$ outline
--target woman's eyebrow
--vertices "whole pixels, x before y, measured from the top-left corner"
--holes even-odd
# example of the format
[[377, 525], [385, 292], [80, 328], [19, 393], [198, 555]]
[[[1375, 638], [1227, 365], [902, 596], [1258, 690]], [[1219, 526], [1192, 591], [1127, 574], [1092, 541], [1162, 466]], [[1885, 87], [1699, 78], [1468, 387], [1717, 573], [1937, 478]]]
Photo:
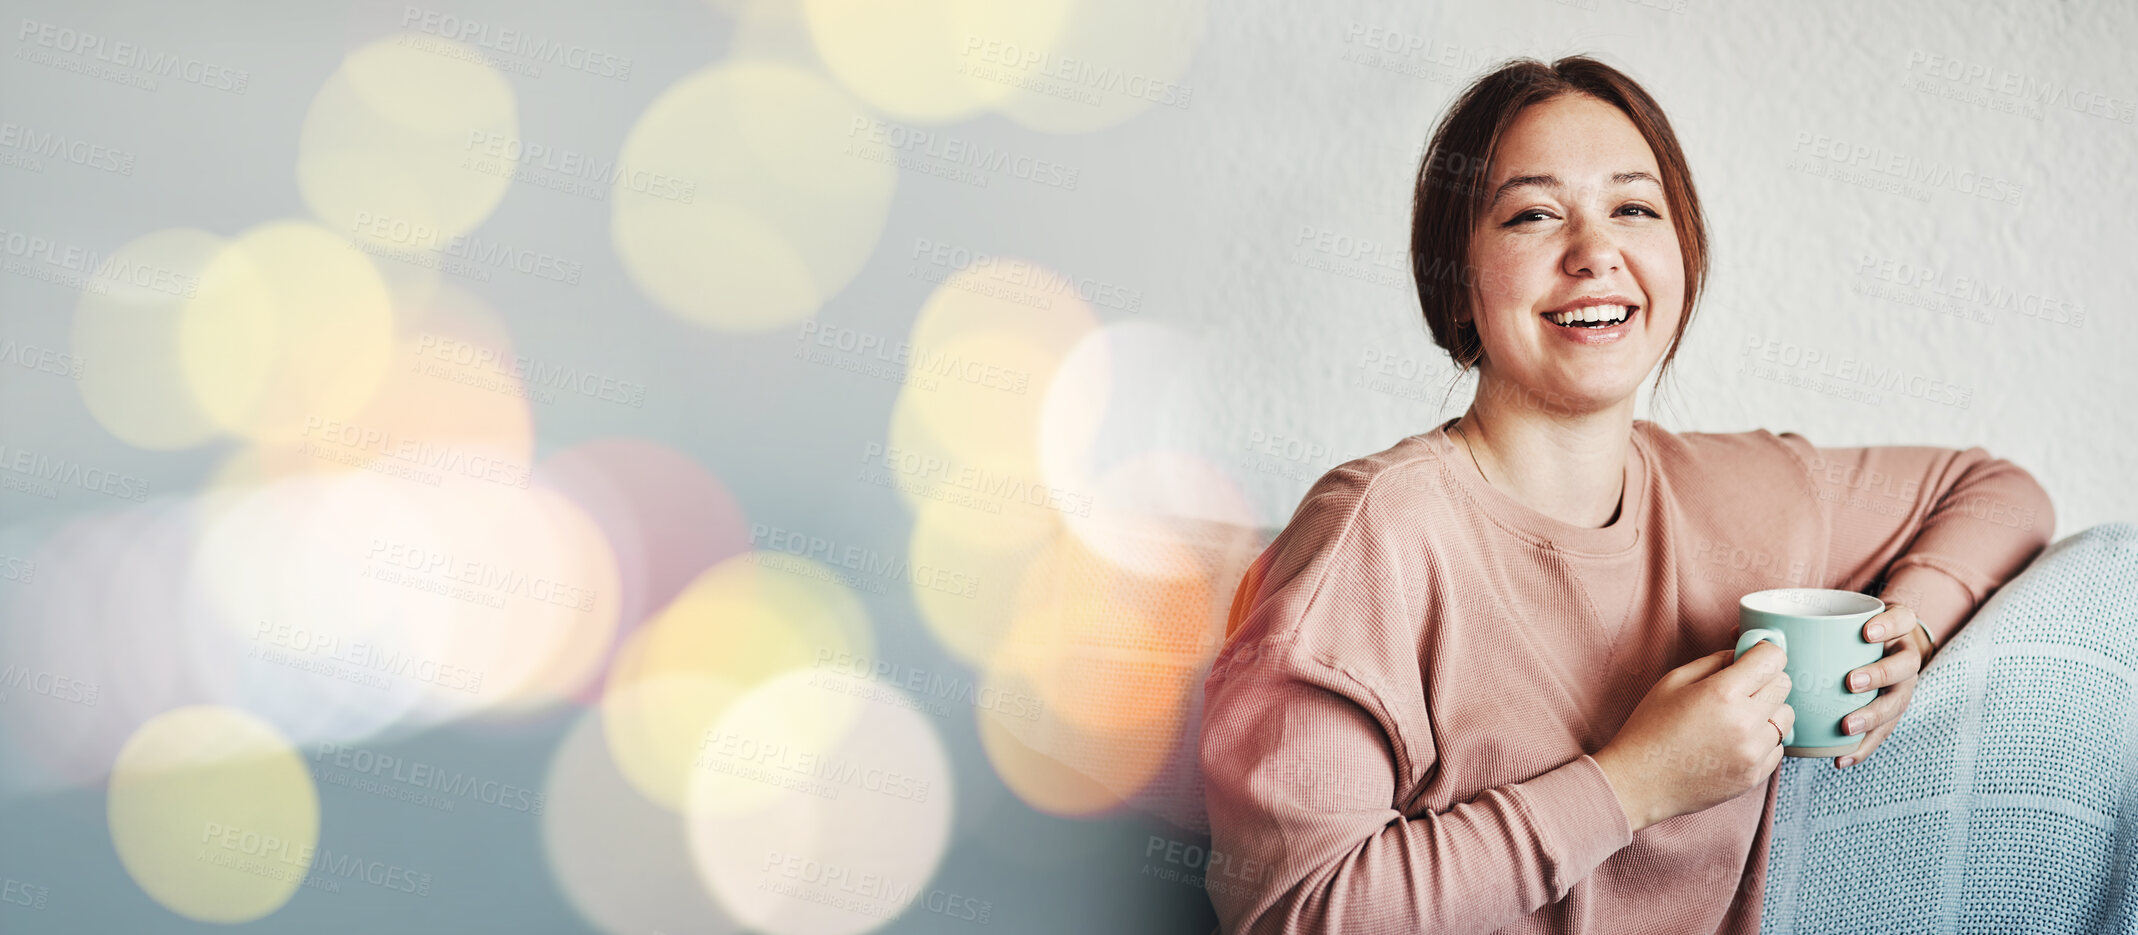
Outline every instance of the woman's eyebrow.
[[1498, 186], [1488, 207], [1495, 206], [1511, 190], [1525, 186], [1558, 187], [1564, 185], [1556, 176], [1548, 174], [1516, 176], [1508, 179]]
[[[1535, 186], [1551, 188], [1561, 187], [1564, 183], [1557, 176], [1549, 174], [1518, 175], [1508, 179], [1497, 187], [1488, 207], [1496, 206], [1503, 197], [1512, 190], [1526, 186]], [[1621, 185], [1645, 181], [1662, 188], [1660, 180], [1652, 173], [1638, 170], [1614, 173], [1611, 177], [1612, 184]]]

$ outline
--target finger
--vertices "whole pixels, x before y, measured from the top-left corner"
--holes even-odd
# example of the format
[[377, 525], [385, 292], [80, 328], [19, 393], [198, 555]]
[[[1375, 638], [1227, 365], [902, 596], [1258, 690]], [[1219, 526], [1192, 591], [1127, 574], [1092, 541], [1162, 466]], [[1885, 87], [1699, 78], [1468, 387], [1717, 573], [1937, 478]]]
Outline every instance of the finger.
[[1786, 653], [1770, 641], [1761, 641], [1725, 668], [1706, 677], [1718, 680], [1731, 695], [1740, 697], [1753, 694], [1783, 669], [1786, 662]]
[[1893, 728], [1890, 723], [1868, 734], [1857, 750], [1850, 754], [1837, 758], [1836, 763], [1837, 768], [1844, 768], [1864, 762], [1877, 747], [1892, 733]]
[[1898, 663], [1905, 659], [1905, 665], [1915, 670], [1920, 670], [1923, 654], [1918, 641], [1902, 637], [1889, 642], [1886, 659]]
[[1796, 719], [1796, 714], [1792, 706], [1782, 703], [1770, 717], [1776, 726], [1780, 727], [1785, 737], [1794, 726]]
[[1674, 669], [1665, 676], [1665, 680], [1673, 680], [1677, 683], [1688, 683], [1701, 680], [1731, 664], [1734, 652], [1733, 648], [1721, 650], [1695, 659]]
[[1844, 734], [1865, 734], [1897, 721], [1905, 710], [1912, 697], [1913, 682], [1904, 682], [1880, 693], [1876, 699], [1844, 717], [1842, 724]]
[[1903, 636], [1912, 630], [1918, 623], [1913, 609], [1897, 603], [1888, 603], [1887, 609], [1867, 620], [1863, 628], [1863, 639], [1867, 642], [1879, 642]]
[[1771, 707], [1785, 700], [1792, 687], [1792, 681], [1786, 672], [1779, 672], [1752, 693], [1751, 697]]
[[1884, 659], [1850, 671], [1847, 680], [1847, 689], [1853, 693], [1861, 693], [1871, 691], [1886, 685], [1885, 672], [1883, 667]]
[[1903, 640], [1899, 641], [1900, 649], [1892, 650], [1878, 661], [1851, 671], [1847, 685], [1852, 692], [1864, 692], [1893, 685], [1913, 677], [1920, 671], [1921, 657], [1920, 652]]
[[1887, 701], [1888, 696], [1882, 694], [1879, 698], [1845, 715], [1842, 721], [1842, 731], [1844, 735], [1852, 736], [1863, 735], [1884, 725], [1890, 716], [1891, 705]]

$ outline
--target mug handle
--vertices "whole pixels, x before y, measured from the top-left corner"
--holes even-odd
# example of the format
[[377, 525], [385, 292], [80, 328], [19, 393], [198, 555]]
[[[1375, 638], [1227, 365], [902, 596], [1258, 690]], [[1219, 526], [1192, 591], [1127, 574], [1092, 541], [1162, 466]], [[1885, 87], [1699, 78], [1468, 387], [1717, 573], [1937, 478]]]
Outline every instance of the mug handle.
[[[1761, 628], [1744, 632], [1737, 640], [1733, 661], [1761, 641], [1771, 641], [1787, 653], [1786, 636], [1778, 630]], [[1793, 723], [1783, 738], [1783, 745], [1786, 746], [1793, 741], [1794, 733]]]

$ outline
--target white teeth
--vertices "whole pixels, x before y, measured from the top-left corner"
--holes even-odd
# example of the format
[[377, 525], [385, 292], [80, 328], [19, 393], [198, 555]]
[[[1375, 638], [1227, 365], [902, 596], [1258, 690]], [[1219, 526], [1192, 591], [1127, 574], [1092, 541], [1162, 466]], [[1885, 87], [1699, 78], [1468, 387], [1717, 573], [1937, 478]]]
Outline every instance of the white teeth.
[[1599, 305], [1548, 314], [1549, 319], [1558, 324], [1564, 325], [1579, 321], [1621, 321], [1630, 316], [1630, 307], [1619, 305]]

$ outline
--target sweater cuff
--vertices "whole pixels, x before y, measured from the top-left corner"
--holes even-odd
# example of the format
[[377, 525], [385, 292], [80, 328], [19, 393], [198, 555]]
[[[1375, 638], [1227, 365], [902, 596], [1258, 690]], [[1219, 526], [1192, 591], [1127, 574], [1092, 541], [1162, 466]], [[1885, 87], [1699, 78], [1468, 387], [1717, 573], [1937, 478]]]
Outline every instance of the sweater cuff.
[[1634, 835], [1619, 799], [1606, 774], [1591, 755], [1585, 754], [1558, 767], [1513, 787], [1530, 815], [1552, 864], [1554, 901], [1561, 898], [1612, 854], [1631, 843]]
[[1951, 575], [1927, 565], [1912, 564], [1893, 572], [1880, 595], [1883, 600], [1904, 604], [1914, 610], [1933, 647], [1942, 646], [1975, 610], [1975, 600], [1967, 588]]

